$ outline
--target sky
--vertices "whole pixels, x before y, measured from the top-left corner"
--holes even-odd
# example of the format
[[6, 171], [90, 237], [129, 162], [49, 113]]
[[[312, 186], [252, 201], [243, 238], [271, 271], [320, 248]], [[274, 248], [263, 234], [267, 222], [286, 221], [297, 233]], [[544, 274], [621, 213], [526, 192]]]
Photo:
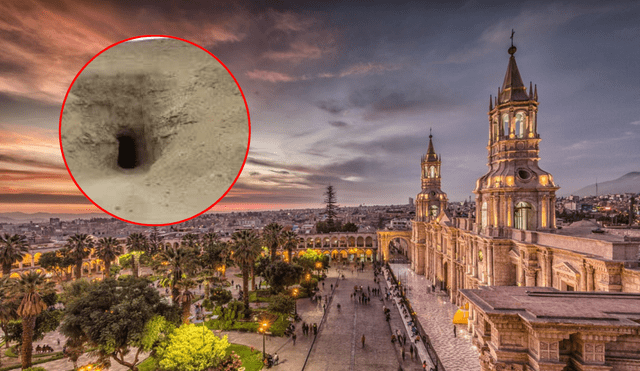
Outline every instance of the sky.
[[207, 48], [233, 72], [246, 97], [251, 117], [252, 138], [248, 160], [236, 185], [212, 212], [267, 209], [321, 207], [325, 186], [334, 185], [340, 205], [405, 204], [420, 191], [420, 159], [427, 149], [430, 128], [433, 133], [435, 150], [442, 156], [442, 187], [450, 201], [462, 201], [472, 195], [475, 180], [487, 172], [487, 155], [489, 94], [495, 95], [504, 78], [508, 62], [511, 30], [515, 30], [516, 60], [525, 85], [537, 84], [539, 100], [540, 167], [553, 175], [562, 196], [594, 182], [615, 179], [640, 167], [640, 1], [597, 2], [593, 1], [541, 2], [438, 1], [434, 2], [240, 1], [57, 1], [9, 0], [0, 4], [0, 212], [100, 212], [78, 190], [64, 167], [58, 140], [59, 115], [65, 94], [76, 73], [96, 54], [115, 42], [138, 35], [169, 35], [187, 39]]

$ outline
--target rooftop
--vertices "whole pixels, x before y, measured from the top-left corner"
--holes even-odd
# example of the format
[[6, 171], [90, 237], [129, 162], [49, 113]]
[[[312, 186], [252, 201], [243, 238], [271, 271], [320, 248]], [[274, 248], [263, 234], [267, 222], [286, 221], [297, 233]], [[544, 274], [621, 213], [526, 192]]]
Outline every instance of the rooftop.
[[588, 292], [568, 292], [546, 287], [484, 286], [477, 289], [460, 290], [462, 294], [474, 305], [478, 307], [487, 314], [496, 314], [517, 315], [529, 323], [557, 323], [583, 325], [626, 326], [640, 328], [640, 294], [634, 293]]

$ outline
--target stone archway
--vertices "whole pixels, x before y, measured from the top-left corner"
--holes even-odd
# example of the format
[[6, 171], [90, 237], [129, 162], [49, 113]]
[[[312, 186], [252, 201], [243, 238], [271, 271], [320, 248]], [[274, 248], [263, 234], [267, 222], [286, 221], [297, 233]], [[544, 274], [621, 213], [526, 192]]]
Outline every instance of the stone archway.
[[411, 241], [412, 231], [377, 231], [378, 239], [378, 258], [386, 262], [389, 260], [390, 253], [389, 248], [391, 241], [397, 238], [401, 239], [406, 243], [409, 248], [409, 259], [411, 259], [411, 251], [412, 245]]

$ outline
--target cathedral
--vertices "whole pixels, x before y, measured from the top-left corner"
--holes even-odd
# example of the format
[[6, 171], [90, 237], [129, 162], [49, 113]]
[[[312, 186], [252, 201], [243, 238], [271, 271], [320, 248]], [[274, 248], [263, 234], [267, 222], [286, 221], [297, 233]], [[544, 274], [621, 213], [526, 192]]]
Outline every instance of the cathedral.
[[[451, 301], [463, 309], [469, 307], [469, 329], [479, 350], [483, 370], [640, 370], [640, 276], [639, 259], [640, 243], [614, 234], [592, 234], [592, 226], [578, 222], [560, 229], [556, 227], [555, 203], [557, 187], [552, 175], [539, 167], [540, 128], [544, 132], [545, 123], [538, 124], [538, 91], [535, 85], [525, 86], [515, 60], [516, 46], [508, 48], [509, 59], [504, 81], [496, 96], [490, 96], [488, 116], [488, 172], [476, 181], [474, 190], [476, 205], [475, 213], [467, 217], [452, 216], [447, 209], [447, 195], [441, 188], [442, 158], [435, 152], [433, 135], [429, 136], [428, 149], [421, 162], [421, 192], [417, 195], [415, 218], [412, 223], [409, 257], [412, 269], [446, 292]], [[607, 310], [616, 311], [616, 315], [608, 314]]]

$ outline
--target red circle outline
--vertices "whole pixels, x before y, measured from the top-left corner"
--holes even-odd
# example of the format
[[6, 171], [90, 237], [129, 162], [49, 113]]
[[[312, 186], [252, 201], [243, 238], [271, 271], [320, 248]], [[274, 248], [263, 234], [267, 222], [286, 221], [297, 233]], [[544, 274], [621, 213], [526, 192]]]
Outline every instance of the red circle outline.
[[[76, 186], [88, 200], [105, 213], [119, 220], [132, 224], [144, 226], [167, 226], [182, 223], [195, 218], [207, 212], [222, 200], [234, 186], [241, 174], [248, 158], [251, 140], [251, 122], [249, 108], [243, 91], [240, 85], [228, 67], [213, 54], [201, 46], [183, 38], [165, 35], [141, 35], [122, 40], [107, 47], [98, 53], [86, 63], [76, 75], [70, 85], [64, 98], [60, 114], [59, 125], [59, 140], [62, 157], [68, 172]], [[237, 175], [231, 184], [222, 196], [216, 200], [213, 204], [201, 212], [191, 217], [176, 222], [161, 224], [147, 224], [130, 221], [117, 216], [109, 212], [101, 207], [86, 194], [79, 185], [73, 176], [66, 161], [62, 144], [61, 132], [62, 118], [67, 98], [69, 93], [77, 78], [83, 71], [94, 59], [107, 50], [117, 45], [128, 41], [146, 37], [160, 37], [174, 39], [186, 42], [199, 48], [207, 53], [222, 65], [233, 79], [241, 94], [243, 99], [247, 114], [248, 124], [248, 137], [247, 148], [243, 163]]]

